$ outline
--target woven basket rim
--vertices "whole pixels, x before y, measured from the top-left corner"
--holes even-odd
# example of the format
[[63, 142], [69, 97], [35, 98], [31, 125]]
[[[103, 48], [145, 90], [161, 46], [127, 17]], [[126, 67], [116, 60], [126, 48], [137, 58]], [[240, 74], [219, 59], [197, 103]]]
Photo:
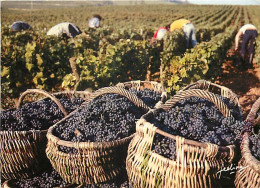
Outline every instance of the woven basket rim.
[[[61, 146], [65, 146], [71, 148], [79, 149], [83, 149], [87, 147], [87, 145], [91, 145], [94, 148], [100, 149], [108, 148], [112, 146], [117, 146], [130, 140], [134, 137], [135, 133], [131, 134], [131, 135], [120, 139], [107, 142], [75, 142], [62, 140], [60, 139], [56, 136], [50, 133], [47, 133], [47, 138], [53, 142], [57, 145]], [[67, 154], [73, 155], [70, 153], [65, 153], [60, 151], [57, 153], [61, 152], [63, 157], [64, 156]], [[76, 153], [75, 155], [77, 155]]]
[[10, 131], [4, 130], [0, 131], [0, 135], [5, 134], [9, 134], [7, 133], [11, 134], [9, 133], [20, 134], [26, 134], [24, 135], [29, 134], [40, 132], [41, 133], [46, 133], [47, 135], [47, 130], [49, 129], [44, 129], [46, 130], [35, 130], [21, 131]]
[[[169, 165], [170, 162], [172, 166], [172, 163], [175, 167], [175, 165], [179, 167], [191, 168], [190, 163], [184, 163], [186, 164], [178, 163], [177, 163], [176, 159], [170, 159], [159, 154], [152, 150], [151, 150], [149, 151], [148, 151], [151, 156], [154, 157], [158, 158], [158, 160], [163, 160], [167, 161], [168, 165]], [[174, 164], [175, 163], [177, 164]]]
[[[162, 134], [160, 135], [165, 136], [171, 139], [177, 140], [176, 139], [177, 136], [183, 138], [184, 138], [184, 144], [191, 145], [204, 148], [206, 148], [209, 146], [206, 144], [209, 144], [217, 146], [220, 151], [230, 151], [230, 148], [227, 146], [221, 146], [207, 142], [202, 142], [189, 139], [187, 139], [182, 136], [177, 135], [173, 135], [169, 133], [163, 131], [157, 127], [153, 124], [152, 124], [145, 119], [143, 115], [137, 124], [141, 126], [145, 126], [141, 124], [151, 124], [154, 128], [155, 126], [155, 132], [158, 134]], [[144, 115], [149, 115], [150, 112], [149, 112]], [[233, 145], [228, 145], [231, 146], [235, 146]], [[156, 110], [158, 110], [157, 108]]]

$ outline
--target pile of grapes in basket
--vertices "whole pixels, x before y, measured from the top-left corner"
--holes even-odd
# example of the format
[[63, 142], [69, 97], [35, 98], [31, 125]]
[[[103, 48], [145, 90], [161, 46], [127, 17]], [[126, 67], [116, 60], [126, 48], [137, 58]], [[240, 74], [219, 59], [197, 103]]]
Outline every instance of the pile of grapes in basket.
[[[10, 109], [5, 111], [1, 111], [1, 131], [19, 131], [40, 130], [45, 130], [49, 128], [49, 127], [57, 122], [64, 117], [64, 115], [55, 102], [49, 98], [45, 98], [36, 102], [27, 103], [17, 109]], [[75, 98], [71, 100], [67, 98], [60, 98], [59, 101], [64, 106], [65, 110], [69, 113], [73, 111], [79, 107], [85, 100], [81, 98]]]
[[[71, 116], [60, 122], [54, 127], [53, 134], [59, 138], [66, 141], [79, 142], [108, 142], [121, 139], [127, 137], [131, 135], [135, 132], [135, 126], [136, 122], [146, 111], [136, 105], [127, 98], [121, 95], [120, 94], [104, 94], [92, 100], [84, 105], [80, 108]], [[76, 149], [69, 148], [65, 146], [60, 146], [60, 150], [66, 153], [77, 153]]]
[[[241, 131], [245, 123], [242, 116], [242, 112], [240, 108], [232, 103], [228, 98], [223, 97], [219, 95], [215, 95], [218, 97], [226, 104], [231, 112], [231, 117], [224, 117], [217, 107], [211, 102], [205, 99], [197, 97], [192, 97], [181, 100], [168, 111], [161, 109], [155, 111], [152, 118], [148, 120], [152, 123], [157, 127], [162, 130], [173, 135], [177, 135], [191, 140], [202, 142], [207, 142], [221, 146], [235, 145], [239, 147], [242, 138], [241, 135]], [[157, 153], [171, 159], [176, 159], [176, 149], [175, 140], [165, 137], [159, 134], [156, 134], [154, 140], [152, 149]]]

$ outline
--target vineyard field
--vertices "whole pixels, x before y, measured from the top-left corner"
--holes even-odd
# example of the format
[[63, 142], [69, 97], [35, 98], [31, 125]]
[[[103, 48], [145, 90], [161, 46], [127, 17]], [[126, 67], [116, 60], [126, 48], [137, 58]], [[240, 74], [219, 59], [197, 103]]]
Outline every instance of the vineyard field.
[[[215, 82], [223, 71], [223, 64], [227, 59], [227, 52], [234, 47], [234, 39], [238, 30], [243, 24], [252, 23], [260, 30], [260, 6], [204, 5], [190, 5], [162, 4], [162, 5], [100, 6], [93, 5], [45, 9], [24, 9], [18, 10], [2, 6], [1, 22], [1, 109], [13, 107], [20, 94], [27, 89], [36, 88], [43, 89], [50, 92], [55, 92], [63, 90], [81, 90], [86, 89], [95, 90], [99, 88], [131, 80], [153, 80], [161, 82], [166, 86], [168, 93], [173, 94], [184, 86], [200, 79], [204, 79]], [[193, 49], [185, 49], [185, 38], [182, 31], [168, 33], [163, 44], [159, 42], [151, 45], [150, 40], [157, 29], [181, 18], [190, 19], [195, 26], [198, 43]], [[85, 34], [66, 40], [53, 36], [46, 35], [49, 28], [58, 23], [65, 21], [75, 23]], [[25, 21], [33, 27], [33, 31], [12, 32], [9, 27], [13, 22], [19, 20]], [[99, 14], [104, 18], [101, 23], [102, 27], [95, 30], [88, 29], [88, 20], [94, 14]], [[254, 61], [256, 67], [260, 65], [260, 35], [256, 41], [256, 51]], [[75, 62], [81, 79], [77, 80], [71, 68], [70, 60]], [[232, 59], [236, 59], [235, 53]]]

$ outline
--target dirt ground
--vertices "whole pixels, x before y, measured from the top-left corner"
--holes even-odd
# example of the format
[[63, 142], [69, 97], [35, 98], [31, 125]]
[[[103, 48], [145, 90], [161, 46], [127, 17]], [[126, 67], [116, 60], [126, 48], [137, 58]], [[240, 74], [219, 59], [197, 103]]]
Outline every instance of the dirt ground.
[[216, 83], [227, 87], [237, 94], [239, 98], [239, 101], [241, 105], [244, 116], [245, 117], [246, 117], [250, 110], [253, 104], [260, 96], [260, 67], [257, 66], [255, 62], [254, 63], [253, 68], [248, 69], [244, 68], [241, 66], [235, 66], [236, 60], [237, 55], [234, 55], [234, 50], [232, 49], [231, 48], [227, 54], [227, 61], [222, 65], [223, 70], [222, 75], [221, 75], [216, 79]]

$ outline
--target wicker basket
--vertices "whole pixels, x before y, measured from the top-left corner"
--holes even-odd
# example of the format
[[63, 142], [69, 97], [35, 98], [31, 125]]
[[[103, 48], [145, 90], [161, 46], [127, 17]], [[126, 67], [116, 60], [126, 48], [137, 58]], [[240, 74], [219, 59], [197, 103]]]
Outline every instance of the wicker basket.
[[120, 83], [119, 82], [116, 86], [125, 88], [130, 89], [141, 90], [145, 89], [149, 89], [161, 94], [161, 100], [154, 106], [158, 106], [165, 102], [167, 98], [167, 93], [163, 85], [157, 82], [153, 81], [145, 81], [135, 80], [137, 81], [132, 81]]
[[[46, 157], [45, 150], [47, 142], [46, 134], [48, 130], [36, 130], [32, 131], [0, 131], [1, 150], [0, 159], [0, 163], [2, 171], [1, 176], [5, 179], [26, 178], [40, 171], [42, 166], [47, 167], [50, 163]], [[89, 94], [86, 92], [63, 92], [55, 93], [51, 95], [43, 90], [31, 89], [24, 92], [20, 97], [18, 103], [17, 108], [19, 108], [24, 98], [30, 94], [35, 95], [30, 97], [30, 99], [36, 99], [35, 94], [39, 95], [40, 94], [50, 98], [57, 104], [65, 116], [68, 114], [60, 102], [56, 97], [63, 96], [71, 98], [76, 96], [85, 98]]]
[[[241, 151], [242, 157], [239, 162], [238, 165], [238, 171], [236, 172], [235, 185], [238, 188], [259, 188], [260, 186], [260, 161], [255, 158], [251, 153], [249, 145], [250, 141], [249, 139], [250, 133], [246, 131], [243, 135], [243, 139], [241, 145]], [[252, 123], [255, 126], [260, 126], [260, 116], [258, 117], [257, 118], [257, 113], [260, 109], [260, 98], [258, 98], [258, 99], [253, 105], [247, 117], [247, 121]]]
[[236, 105], [241, 108], [241, 106], [239, 102], [238, 96], [228, 88], [224, 86], [219, 85], [205, 80], [200, 80], [183, 88], [181, 91], [183, 91], [191, 89], [199, 89], [212, 92], [213, 93], [219, 94], [224, 97], [228, 98]]
[[[47, 135], [48, 142], [46, 152], [47, 156], [51, 162], [53, 167], [61, 176], [65, 181], [69, 183], [84, 184], [89, 184], [105, 182], [113, 179], [120, 173], [125, 169], [125, 161], [127, 153], [127, 149], [130, 142], [134, 135], [134, 134], [125, 138], [109, 142], [74, 142], [61, 140], [57, 137], [53, 135], [53, 130], [56, 126], [67, 118], [73, 115], [75, 111], [51, 127], [49, 129]], [[144, 109], [147, 111], [151, 108], [148, 107], [139, 99], [135, 95], [124, 89], [120, 87], [109, 87], [98, 90], [91, 95], [88, 101], [90, 101], [99, 96], [110, 93], [120, 94], [120, 95], [124, 96], [134, 103], [135, 105]], [[65, 153], [59, 150], [59, 146], [65, 146], [70, 148], [74, 148], [78, 150], [78, 154]]]
[[[152, 113], [161, 108], [166, 111], [167, 111], [180, 100], [192, 96], [200, 97], [212, 101], [225, 117], [230, 116], [230, 112], [226, 105], [217, 97], [212, 93], [201, 90], [196, 89], [192, 90], [180, 92], [174, 96], [163, 105], [157, 109], [152, 110], [146, 114], [137, 122], [136, 129], [136, 133], [129, 146], [126, 162], [126, 167], [130, 184], [135, 187], [196, 187], [208, 187], [217, 186], [217, 171], [223, 167], [229, 165], [234, 157], [234, 146], [232, 145], [225, 147], [218, 146], [214, 144], [197, 142], [179, 136], [175, 136], [158, 129], [157, 127], [147, 121]], [[153, 140], [156, 133], [157, 133], [170, 138], [176, 140], [176, 160], [170, 160], [158, 154], [151, 150], [152, 148]]]

